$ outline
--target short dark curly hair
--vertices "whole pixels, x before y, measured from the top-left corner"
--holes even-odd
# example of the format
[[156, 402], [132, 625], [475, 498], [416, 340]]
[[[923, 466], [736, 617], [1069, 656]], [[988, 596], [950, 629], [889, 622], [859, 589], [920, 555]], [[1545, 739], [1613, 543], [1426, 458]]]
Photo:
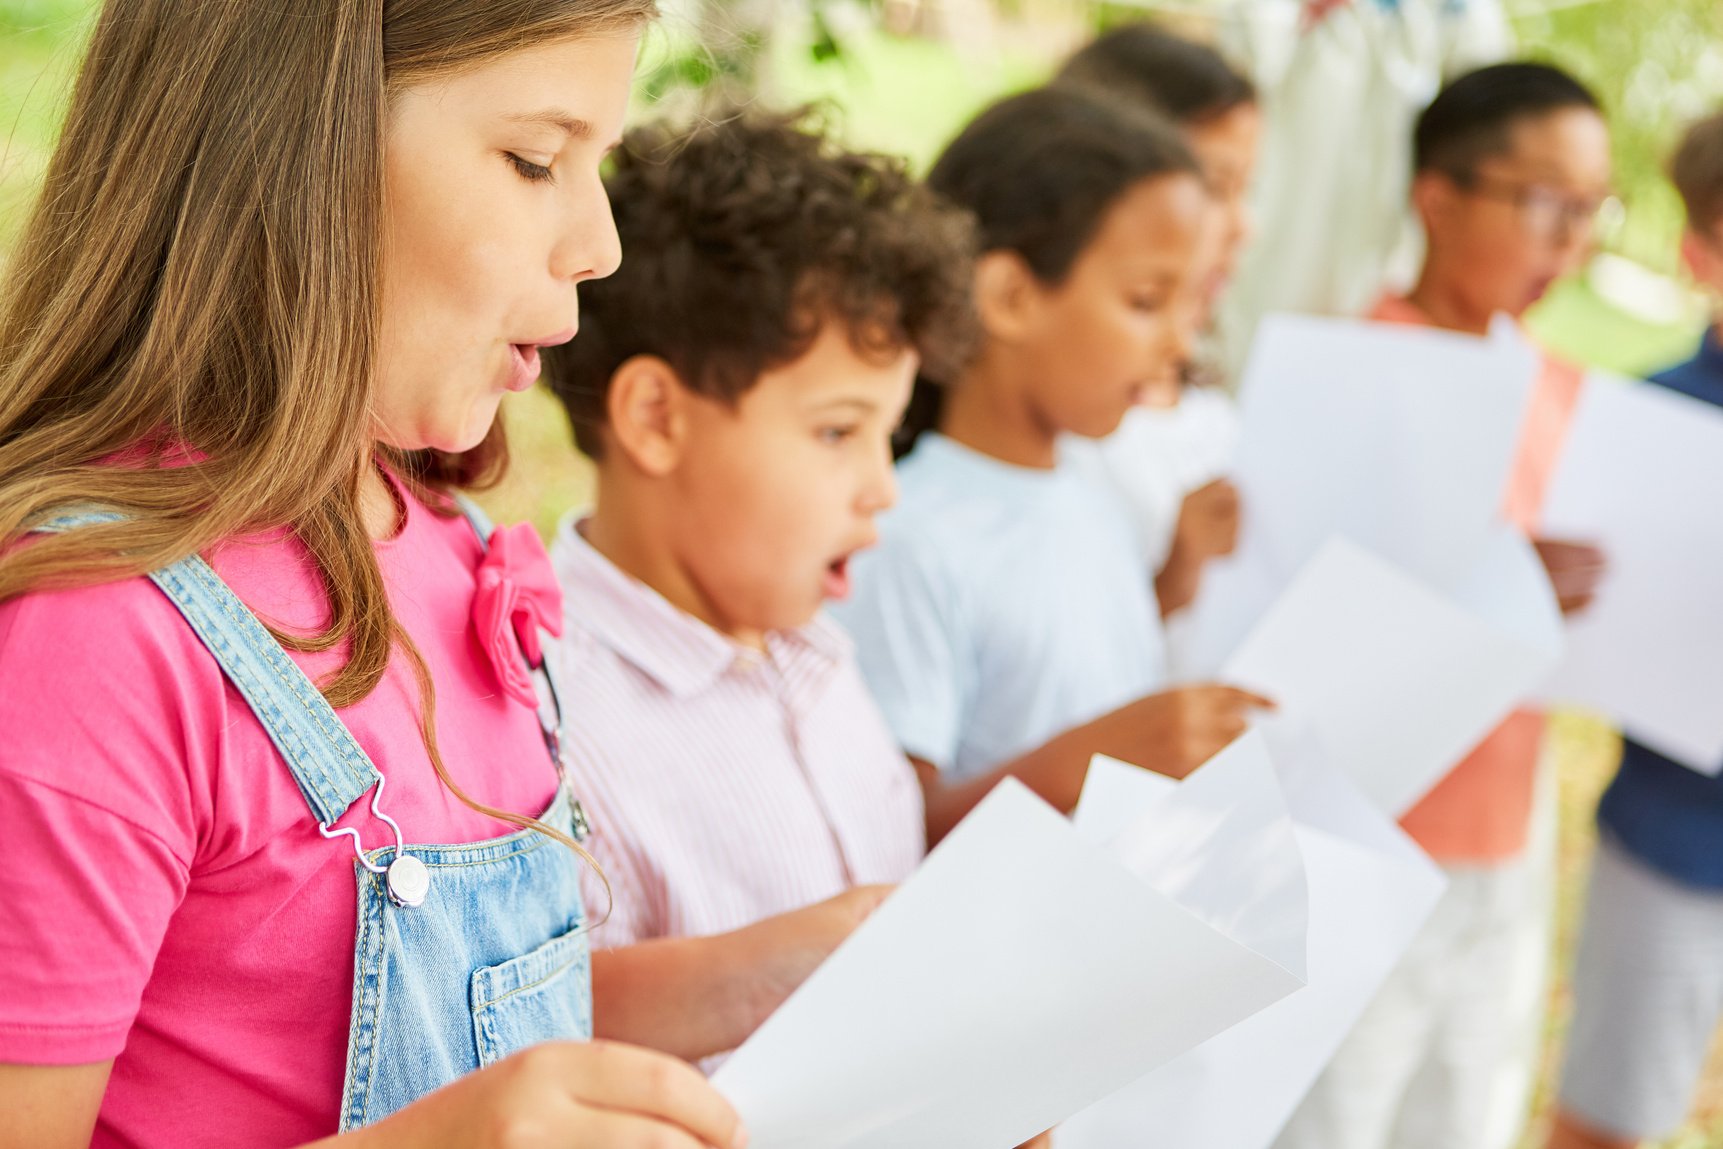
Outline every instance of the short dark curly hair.
[[842, 150], [828, 140], [817, 110], [806, 108], [784, 114], [742, 109], [716, 114], [688, 131], [657, 123], [627, 132], [606, 182], [625, 256], [617, 275], [581, 286], [581, 331], [575, 340], [546, 353], [548, 382], [568, 413], [581, 451], [600, 459], [609, 385], [617, 368], [638, 355], [661, 357], [694, 392], [734, 403], [766, 373], [804, 355], [826, 322], [842, 323], [859, 353], [884, 358], [910, 347], [936, 368], [963, 360], [974, 336], [970, 294], [975, 240], [971, 218], [917, 183], [898, 158]]

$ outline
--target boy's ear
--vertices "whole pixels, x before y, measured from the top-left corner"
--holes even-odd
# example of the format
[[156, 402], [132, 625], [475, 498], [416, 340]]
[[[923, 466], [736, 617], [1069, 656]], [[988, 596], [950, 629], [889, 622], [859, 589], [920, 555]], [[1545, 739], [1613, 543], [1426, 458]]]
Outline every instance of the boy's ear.
[[1706, 261], [1703, 240], [1689, 227], [1683, 229], [1679, 246], [1679, 252], [1682, 265], [1695, 281], [1702, 284], [1706, 278]]
[[674, 369], [664, 359], [642, 354], [627, 360], [613, 372], [607, 396], [607, 446], [625, 455], [637, 468], [651, 477], [661, 477], [673, 470], [680, 459], [687, 434], [687, 402], [690, 396]]
[[1411, 187], [1411, 203], [1427, 235], [1433, 230], [1437, 230], [1452, 212], [1460, 194], [1460, 189], [1451, 176], [1444, 172], [1432, 170], [1415, 173]]
[[1723, 259], [1712, 242], [1689, 226], [1683, 232], [1680, 244], [1680, 255], [1683, 264], [1697, 285], [1714, 293], [1723, 292]]
[[1020, 255], [1013, 251], [997, 250], [984, 253], [977, 259], [974, 273], [976, 314], [987, 337], [1010, 343], [1022, 336], [1033, 323], [1042, 292], [1042, 284]]

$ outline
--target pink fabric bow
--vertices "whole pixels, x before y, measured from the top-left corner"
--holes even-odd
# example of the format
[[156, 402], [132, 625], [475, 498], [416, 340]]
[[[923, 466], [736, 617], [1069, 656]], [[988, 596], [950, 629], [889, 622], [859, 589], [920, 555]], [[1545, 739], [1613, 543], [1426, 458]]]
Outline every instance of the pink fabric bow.
[[530, 524], [520, 524], [494, 529], [479, 569], [472, 613], [478, 637], [506, 694], [535, 710], [538, 702], [530, 668], [539, 664], [543, 656], [539, 632], [541, 628], [558, 637], [562, 632], [562, 595], [542, 542]]

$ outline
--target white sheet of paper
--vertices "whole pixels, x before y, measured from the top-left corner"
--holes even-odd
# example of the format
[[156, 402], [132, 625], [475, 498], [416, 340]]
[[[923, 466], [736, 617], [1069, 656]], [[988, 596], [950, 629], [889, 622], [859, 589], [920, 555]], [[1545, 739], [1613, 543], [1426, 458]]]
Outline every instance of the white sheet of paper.
[[1103, 755], [1095, 755], [1092, 760], [1072, 821], [1074, 828], [1086, 839], [1104, 847], [1132, 826], [1146, 814], [1152, 804], [1175, 793], [1179, 786], [1178, 781]]
[[[1307, 752], [1288, 761], [1284, 744], [1274, 741], [1275, 760], [1281, 764], [1309, 888], [1308, 987], [1280, 1001], [1067, 1121], [1055, 1133], [1055, 1149], [1263, 1149], [1270, 1145], [1416, 935], [1446, 885], [1442, 873], [1339, 772]], [[1110, 761], [1094, 765], [1078, 813], [1078, 826], [1104, 833], [1132, 811], [1114, 808], [1105, 820], [1083, 817], [1092, 797], [1118, 808], [1133, 802], [1151, 821], [1162, 797], [1161, 787], [1141, 785], [1140, 772]]]
[[1250, 730], [1152, 804], [1105, 844], [1108, 853], [1147, 883], [1234, 940], [1267, 957], [1302, 980], [1305, 971], [1308, 894], [1292, 819], [1264, 734]]
[[1245, 507], [1238, 551], [1209, 569], [1189, 622], [1191, 667], [1199, 674], [1214, 674], [1300, 568], [1335, 534], [1346, 536], [1441, 590], [1462, 578], [1497, 522], [1537, 362], [1522, 340], [1505, 337], [1480, 338], [1435, 330], [1314, 317], [1274, 316], [1263, 322], [1242, 385], [1237, 481]]
[[1598, 543], [1608, 552], [1609, 572], [1593, 606], [1570, 622], [1568, 656], [1545, 689], [1548, 696], [1604, 710], [1640, 741], [1696, 770], [1713, 776], [1723, 770], [1723, 591], [1718, 584], [1723, 558], [1723, 410], [1662, 388], [1596, 374], [1589, 378], [1547, 500], [1540, 534]]
[[1404, 814], [1545, 678], [1561, 654], [1561, 621], [1548, 582], [1530, 546], [1509, 528], [1499, 527], [1484, 546], [1472, 572], [1446, 596], [1347, 539], [1333, 538], [1308, 562], [1221, 671], [1221, 678], [1275, 699], [1280, 713], [1313, 729], [1331, 763], [1392, 819]]
[[[1279, 962], [1222, 933], [1198, 914], [1236, 915], [1238, 897], [1210, 906], [1180, 904], [1078, 833], [1069, 821], [1010, 780], [991, 793], [906, 882], [715, 1075], [713, 1082], [743, 1114], [755, 1149], [1008, 1149], [1297, 989], [1302, 981]], [[1204, 851], [1239, 849], [1243, 823], [1234, 818], [1209, 837], [1190, 831], [1205, 815], [1181, 809], [1174, 794], [1161, 812], [1187, 845], [1169, 858], [1177, 870], [1153, 876], [1174, 887], [1200, 889]], [[1298, 870], [1297, 854], [1279, 864]]]

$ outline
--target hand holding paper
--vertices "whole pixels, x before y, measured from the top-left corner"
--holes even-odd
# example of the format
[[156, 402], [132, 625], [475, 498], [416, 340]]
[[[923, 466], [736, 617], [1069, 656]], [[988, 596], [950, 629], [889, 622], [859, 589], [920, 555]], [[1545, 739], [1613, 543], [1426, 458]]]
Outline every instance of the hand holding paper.
[[1405, 813], [1550, 672], [1560, 654], [1563, 633], [1549, 587], [1531, 547], [1510, 528], [1499, 528], [1472, 569], [1450, 595], [1439, 594], [1391, 564], [1344, 539], [1331, 539], [1300, 573], [1226, 665], [1225, 677], [1279, 698], [1283, 715], [1312, 729], [1332, 765], [1394, 819]]
[[1534, 538], [1532, 542], [1548, 576], [1563, 615], [1581, 614], [1594, 600], [1608, 569], [1607, 555], [1595, 544], [1568, 539]]
[[1347, 537], [1440, 591], [1466, 576], [1474, 557], [1495, 530], [1537, 363], [1524, 341], [1505, 336], [1486, 339], [1440, 331], [1308, 317], [1272, 316], [1262, 324], [1244, 377], [1237, 476], [1246, 516], [1236, 555], [1213, 566], [1192, 609], [1190, 656], [1198, 672], [1215, 673], [1297, 572], [1335, 534]]
[[[1271, 739], [1290, 810], [1308, 892], [1307, 987], [1260, 1012], [1064, 1123], [1056, 1133], [1056, 1149], [1264, 1149], [1272, 1142], [1421, 927], [1446, 883], [1420, 851], [1340, 774], [1276, 733]], [[1143, 833], [1154, 833], [1153, 815], [1174, 785], [1128, 766], [1103, 760], [1094, 765], [1075, 823], [1086, 834], [1110, 840], [1131, 822]]]
[[1206, 683], [1175, 688], [1133, 701], [1067, 734], [1084, 747], [1084, 754], [1100, 753], [1135, 762], [1168, 777], [1182, 778], [1203, 765], [1242, 735], [1257, 711], [1274, 707], [1272, 699], [1234, 686]]
[[1259, 739], [1252, 737], [1175, 790], [1160, 807], [1160, 831], [1122, 836], [1110, 855], [1015, 782], [1002, 783], [930, 856], [926, 862], [715, 1076], [714, 1082], [744, 1114], [755, 1148], [1008, 1149], [1298, 988], [1303, 965], [1302, 866]]
[[1555, 536], [1598, 539], [1609, 555], [1610, 571], [1590, 609], [1573, 621], [1567, 658], [1545, 691], [1552, 697], [1597, 707], [1612, 715], [1637, 739], [1699, 771], [1713, 775], [1723, 769], [1723, 601], [1714, 576], [1723, 568], [1723, 517], [1715, 501], [1723, 486], [1723, 411], [1651, 385], [1625, 382], [1595, 373], [1589, 378], [1545, 508], [1544, 529]]

